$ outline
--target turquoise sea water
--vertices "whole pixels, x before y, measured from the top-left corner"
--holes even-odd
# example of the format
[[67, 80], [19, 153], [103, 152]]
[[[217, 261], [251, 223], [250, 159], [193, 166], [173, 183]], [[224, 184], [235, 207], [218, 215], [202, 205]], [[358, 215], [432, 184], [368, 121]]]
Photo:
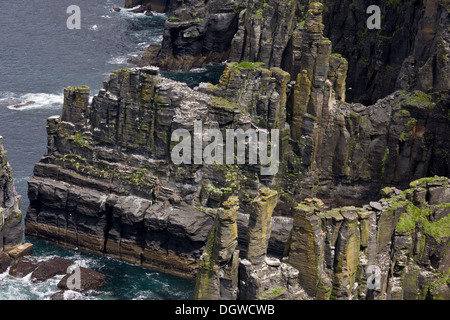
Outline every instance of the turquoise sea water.
[[[66, 258], [72, 261], [74, 265], [93, 269], [105, 275], [107, 279], [106, 284], [100, 291], [92, 292], [83, 295], [73, 292], [72, 293], [76, 299], [102, 300], [148, 300], [174, 300], [193, 299], [194, 281], [183, 280], [154, 270], [137, 266], [111, 258], [63, 248], [54, 245], [46, 241], [34, 238], [26, 239], [35, 245], [33, 256], [40, 261], [56, 257]], [[35, 300], [48, 299], [59, 290], [56, 285], [63, 276], [57, 276], [45, 282], [36, 284], [30, 281], [31, 274], [21, 279], [17, 279], [10, 276], [6, 272], [0, 275], [0, 300]]]
[[[81, 30], [69, 30], [65, 24], [69, 14], [65, 11], [69, 5], [76, 4], [71, 0], [17, 0], [0, 2], [0, 134], [3, 138], [3, 143], [8, 152], [8, 159], [13, 168], [16, 191], [22, 196], [21, 209], [25, 213], [28, 206], [27, 193], [27, 181], [32, 175], [34, 166], [46, 152], [47, 137], [45, 127], [47, 117], [61, 114], [64, 87], [86, 85], [91, 86], [91, 96], [95, 95], [111, 72], [123, 67], [132, 67], [126, 60], [143, 52], [148, 45], [161, 43], [166, 16], [161, 14], [150, 17], [140, 14], [133, 14], [124, 9], [119, 12], [112, 11], [112, 7], [123, 7], [125, 0], [106, 0], [102, 1], [82, 0], [75, 1], [81, 11]], [[107, 283], [101, 292], [78, 298], [99, 299], [193, 299], [194, 281], [188, 281], [108, 258], [60, 248], [50, 243], [35, 238], [26, 238], [36, 246], [34, 255], [39, 261], [55, 256], [67, 257], [75, 263], [97, 270], [107, 276]], [[42, 284], [32, 284], [27, 277], [18, 281], [5, 273], [0, 275], [0, 299], [46, 299], [59, 290], [55, 286], [59, 277]], [[224, 67], [220, 65], [185, 73], [164, 73], [166, 77], [185, 82], [193, 88], [201, 81], [216, 82]], [[34, 100], [34, 104], [18, 109], [12, 106]]]

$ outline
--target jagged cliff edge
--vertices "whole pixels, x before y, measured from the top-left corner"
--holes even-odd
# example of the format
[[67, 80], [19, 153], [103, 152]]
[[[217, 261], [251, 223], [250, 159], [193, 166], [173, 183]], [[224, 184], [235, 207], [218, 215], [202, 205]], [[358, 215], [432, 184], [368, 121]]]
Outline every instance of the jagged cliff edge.
[[[407, 298], [411, 296], [391, 282], [405, 276], [419, 283], [410, 290], [422, 292], [417, 297], [447, 297], [446, 289], [428, 289], [436, 278], [431, 276], [423, 281], [423, 273], [435, 269], [442, 282], [448, 265], [445, 255], [432, 251], [433, 264], [419, 258], [412, 264], [421, 270], [416, 273], [386, 273], [386, 266], [399, 266], [387, 258], [391, 253], [389, 243], [405, 207], [359, 215], [360, 209], [343, 209], [332, 214], [331, 226], [320, 224], [322, 210], [302, 211], [297, 204], [309, 196], [318, 196], [330, 204], [375, 200], [377, 191], [388, 184], [407, 189], [411, 180], [434, 174], [448, 175], [449, 125], [448, 113], [449, 99], [448, 90], [429, 95], [420, 91], [398, 91], [370, 106], [344, 103], [348, 63], [341, 55], [332, 53], [332, 42], [323, 36], [322, 4], [312, 3], [303, 24], [297, 31], [296, 45], [300, 53], [294, 62], [299, 71], [295, 82], [291, 82], [291, 75], [280, 68], [255, 62], [229, 63], [218, 85], [202, 84], [194, 91], [186, 85], [162, 78], [156, 68], [124, 69], [113, 72], [90, 106], [88, 87], [66, 88], [62, 117], [48, 118], [48, 153], [36, 166], [29, 187], [30, 206], [26, 218], [26, 232], [64, 245], [106, 254], [182, 276], [195, 276], [199, 266], [215, 268], [216, 258], [211, 260], [203, 256], [217, 257], [215, 251], [209, 252], [212, 231], [237, 222], [221, 246], [229, 249], [219, 258], [231, 267], [224, 282], [224, 295], [215, 298], [276, 298], [290, 296], [298, 298], [364, 298], [369, 295], [364, 285], [366, 258], [382, 269], [385, 286], [371, 295], [377, 298]], [[281, 169], [277, 176], [267, 178], [259, 175], [257, 166], [176, 166], [170, 161], [171, 133], [180, 128], [193, 132], [193, 121], [203, 119], [204, 128], [233, 129], [240, 128], [279, 129], [282, 133]], [[294, 218], [273, 218], [272, 238], [259, 236], [263, 252], [281, 258], [288, 241], [287, 263], [271, 259], [242, 260], [240, 278], [236, 278], [237, 249], [243, 258], [252, 256], [252, 238], [247, 238], [245, 231], [249, 220], [256, 225], [254, 202], [263, 186], [276, 189], [280, 200], [261, 225], [266, 225], [273, 213]], [[278, 287], [251, 286], [244, 278], [259, 270], [270, 270], [281, 276]], [[442, 220], [444, 237], [429, 232], [448, 248], [447, 210], [444, 205], [444, 214], [425, 215], [431, 224]], [[312, 254], [306, 258], [296, 257], [296, 244]], [[220, 284], [211, 280], [216, 289], [203, 289], [216, 295]], [[224, 202], [228, 203], [225, 212], [229, 217], [217, 212]], [[304, 235], [297, 235], [294, 230], [313, 230]], [[239, 201], [226, 202], [232, 193]], [[415, 259], [414, 253], [406, 252], [402, 256]], [[312, 243], [311, 232], [318, 232], [317, 239]], [[412, 222], [424, 222], [421, 215]], [[425, 235], [419, 242], [430, 241]], [[440, 202], [448, 203], [444, 195]]]

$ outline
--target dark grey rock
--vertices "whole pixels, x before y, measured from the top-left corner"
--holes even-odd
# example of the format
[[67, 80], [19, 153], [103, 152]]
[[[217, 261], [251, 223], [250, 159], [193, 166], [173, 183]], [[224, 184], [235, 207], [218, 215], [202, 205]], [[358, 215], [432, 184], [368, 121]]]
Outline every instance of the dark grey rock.
[[57, 257], [50, 259], [43, 262], [39, 263], [38, 267], [32, 272], [31, 277], [31, 282], [42, 282], [47, 280], [57, 275], [61, 275], [66, 274], [68, 267], [72, 265], [72, 262], [69, 260]]

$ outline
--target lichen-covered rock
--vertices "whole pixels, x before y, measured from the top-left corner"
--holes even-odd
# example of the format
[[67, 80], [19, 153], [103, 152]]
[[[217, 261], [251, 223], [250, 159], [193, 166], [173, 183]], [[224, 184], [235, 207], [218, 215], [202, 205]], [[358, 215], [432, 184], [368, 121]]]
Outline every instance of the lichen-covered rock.
[[[158, 48], [151, 46], [143, 55], [142, 60], [138, 61], [138, 65], [157, 65], [164, 70], [189, 70], [193, 68], [201, 68], [210, 63], [220, 63], [226, 61], [230, 54], [230, 45], [238, 26], [239, 8], [242, 1], [222, 0], [205, 1], [201, 0], [194, 1], [173, 1], [165, 6], [169, 17], [165, 25], [162, 45]], [[156, 9], [155, 1], [149, 1], [148, 6]]]
[[[404, 191], [392, 192], [390, 197], [381, 199], [382, 206], [381, 210], [375, 209], [373, 205], [361, 207], [345, 207], [338, 209], [326, 210], [318, 208], [312, 201], [307, 201], [299, 205], [294, 216], [294, 223], [286, 251], [287, 261], [299, 270], [299, 283], [310, 297], [320, 299], [447, 299], [450, 289], [448, 285], [449, 265], [445, 253], [450, 246], [449, 204], [449, 179], [436, 177], [418, 180], [411, 183], [411, 188]], [[431, 204], [417, 195], [425, 193], [428, 200], [433, 190], [439, 194], [439, 204]], [[377, 279], [373, 278], [371, 274], [376, 274]]]
[[[413, 3], [401, 0], [395, 3], [381, 1], [377, 3], [365, 0], [347, 0], [341, 1], [327, 0], [323, 2], [327, 9], [324, 13], [325, 34], [333, 43], [336, 52], [341, 54], [348, 59], [349, 67], [349, 76], [347, 80], [347, 95], [349, 100], [366, 104], [371, 104], [399, 89], [420, 90], [427, 93], [447, 90], [450, 86], [448, 75], [449, 61], [449, 1], [433, 0], [420, 0]], [[372, 15], [366, 13], [368, 7], [375, 4], [380, 6], [382, 19], [381, 29], [367, 29], [367, 19]], [[303, 5], [307, 5], [307, 1], [301, 1]]]
[[231, 51], [230, 60], [239, 62], [243, 61], [260, 62], [264, 63], [269, 67], [281, 67], [286, 54], [286, 49], [292, 36], [293, 31], [297, 23], [297, 19], [296, 15], [299, 1], [255, 0], [243, 1], [238, 8], [239, 12], [239, 24], [231, 43]]
[[[297, 296], [323, 299], [384, 298], [413, 296], [414, 285], [434, 298], [446, 294], [439, 280], [429, 291], [426, 285], [432, 276], [423, 266], [442, 265], [441, 224], [445, 224], [446, 208], [437, 206], [444, 203], [448, 190], [439, 182], [421, 184], [409, 193], [398, 190], [408, 188], [411, 180], [435, 174], [448, 175], [449, 123], [448, 118], [449, 90], [431, 94], [420, 91], [398, 91], [369, 106], [345, 102], [347, 73], [354, 65], [333, 49], [328, 31], [329, 7], [317, 2], [289, 1], [128, 1], [128, 6], [139, 5], [168, 13], [165, 40], [161, 48], [152, 47], [147, 57], [157, 56], [158, 63], [168, 68], [186, 69], [229, 55], [240, 55], [239, 60], [227, 64], [218, 84], [203, 83], [192, 90], [185, 84], [162, 78], [157, 67], [123, 69], [113, 72], [90, 104], [87, 87], [66, 88], [62, 117], [50, 117], [47, 123], [48, 153], [36, 166], [29, 184], [30, 205], [26, 220], [26, 232], [68, 246], [110, 255], [131, 262], [153, 267], [178, 275], [194, 277], [200, 265], [198, 297], [235, 299], [237, 295], [237, 267], [241, 272], [239, 297], [263, 298], [263, 293], [275, 298]], [[215, 129], [225, 138], [228, 130], [280, 131], [280, 163], [276, 174], [263, 175], [260, 164], [206, 164], [199, 160], [192, 143], [209, 129]], [[398, 226], [413, 224], [404, 215], [421, 216], [410, 207], [410, 201], [417, 208], [433, 206], [433, 219], [419, 228], [420, 238], [397, 237]], [[172, 152], [179, 142], [171, 139], [178, 128], [192, 137], [186, 150], [189, 164], [174, 165]], [[395, 254], [414, 258], [420, 272], [402, 258], [393, 276], [392, 246], [410, 241], [413, 253], [400, 250]], [[280, 200], [264, 204], [254, 200], [265, 187], [277, 191]], [[375, 290], [367, 290], [367, 283], [374, 266], [378, 268], [382, 284]], [[292, 225], [292, 220], [294, 227], [286, 250], [292, 265], [273, 260], [272, 255], [280, 256]], [[221, 208], [231, 195], [238, 197], [239, 212]], [[219, 31], [235, 23], [238, 30], [233, 43], [231, 34]], [[244, 147], [259, 150], [249, 138]], [[387, 185], [393, 186], [383, 191], [383, 199], [379, 200], [378, 191]], [[299, 283], [292, 282], [295, 272], [298, 267]], [[302, 203], [308, 196], [323, 199]], [[327, 210], [324, 204], [345, 207]], [[276, 279], [277, 287], [270, 286], [270, 277]], [[424, 77], [423, 86], [428, 85], [430, 77]], [[351, 76], [350, 82], [365, 82]], [[273, 210], [273, 219], [263, 214]], [[401, 283], [407, 283], [405, 294], [401, 289]], [[422, 70], [430, 75], [430, 65]], [[206, 147], [208, 141], [201, 139], [202, 146]]]
[[238, 244], [238, 234], [237, 221], [239, 205], [239, 199], [236, 197], [230, 197], [217, 212], [215, 224], [211, 231], [206, 245], [206, 249], [201, 258], [195, 291], [195, 296], [197, 300], [236, 300], [238, 293], [238, 274], [239, 252], [236, 248]]
[[[263, 62], [269, 67], [280, 67], [291, 74], [293, 81], [302, 70], [298, 68], [298, 62], [305, 53], [314, 51], [302, 47], [304, 30], [308, 29], [320, 36], [323, 30], [325, 36], [334, 43], [334, 52], [348, 59], [348, 65], [341, 65], [341, 70], [348, 67], [350, 76], [347, 80], [347, 96], [349, 101], [371, 104], [397, 90], [420, 90], [428, 93], [448, 90], [449, 86], [449, 10], [449, 2], [438, 0], [422, 0], [412, 3], [402, 0], [395, 3], [387, 2], [376, 3], [381, 8], [382, 24], [381, 29], [368, 29], [367, 24], [367, 7], [376, 4], [367, 0], [328, 0], [320, 2], [301, 0], [255, 0], [215, 1], [193, 0], [184, 2], [178, 1], [146, 0], [127, 3], [130, 8], [134, 4], [168, 13], [169, 17], [165, 27], [164, 38], [161, 48], [150, 47], [147, 56], [141, 63], [145, 65], [159, 64], [163, 68], [177, 70], [203, 66], [209, 62], [221, 62], [229, 59], [234, 62]], [[311, 13], [316, 17], [317, 23], [311, 24]], [[346, 84], [341, 82], [337, 85], [343, 90]], [[322, 17], [321, 10], [322, 2], [325, 9]]]
[[271, 217], [278, 200], [278, 192], [264, 187], [252, 203], [249, 223], [247, 235], [248, 239], [248, 246], [246, 255], [247, 259], [241, 260], [239, 266], [239, 299], [244, 300], [259, 300], [263, 299], [267, 300], [286, 299], [308, 299], [308, 296], [298, 282], [298, 271], [290, 265], [280, 261], [279, 259], [267, 256], [267, 251], [271, 230]]
[[19, 207], [20, 205], [20, 197], [16, 192], [14, 187], [13, 174], [12, 169], [8, 163], [7, 152], [3, 147], [2, 142], [3, 137], [0, 136], [0, 214], [0, 252], [7, 251], [22, 243], [23, 236], [22, 219], [22, 213]]
[[[293, 151], [282, 166], [283, 172], [292, 174], [281, 180], [279, 184], [283, 190], [289, 190], [289, 195], [302, 194], [299, 200], [308, 196], [316, 196], [333, 205], [362, 204], [376, 199], [377, 192], [385, 185], [391, 185], [405, 190], [412, 180], [438, 172], [444, 176], [449, 169], [446, 151], [450, 143], [447, 136], [442, 132], [443, 128], [449, 128], [450, 123], [447, 118], [449, 97], [448, 92], [441, 95], [428, 95], [422, 92], [416, 91], [411, 93], [399, 92], [378, 101], [375, 105], [365, 106], [334, 101], [321, 117], [316, 118], [306, 113], [301, 117], [291, 119], [297, 123], [290, 132], [299, 139], [293, 146]], [[346, 198], [358, 199], [357, 202], [345, 201]], [[315, 193], [304, 192], [309, 188], [314, 189]]]
[[[285, 128], [286, 118], [285, 108], [288, 74], [279, 69], [268, 70], [257, 64], [246, 65], [230, 64], [221, 84], [192, 90], [187, 85], [162, 78], [156, 68], [124, 69], [114, 72], [89, 106], [85, 87], [66, 89], [62, 118], [50, 117], [47, 122], [48, 154], [35, 166], [34, 175], [29, 181], [29, 192], [30, 205], [26, 220], [26, 234], [53, 240], [62, 245], [108, 254], [130, 262], [151, 266], [179, 275], [194, 277], [213, 220], [201, 207], [216, 207], [232, 193], [238, 192], [240, 198], [249, 197], [254, 186], [263, 182], [257, 166], [215, 165], [173, 165], [171, 150], [176, 146], [171, 136], [175, 130], [182, 129], [194, 135], [196, 121], [202, 120], [202, 130], [217, 128], [225, 134], [226, 129], [250, 128], [255, 121], [261, 129]], [[242, 88], [244, 85], [249, 89], [240, 96], [229, 95], [227, 88]], [[266, 181], [270, 182], [274, 177], [267, 177]]]
[[249, 261], [245, 259], [241, 260], [240, 265], [240, 273], [239, 300], [309, 300], [311, 299], [299, 284], [298, 279], [298, 270], [291, 265], [274, 258], [268, 258], [264, 261], [257, 264], [253, 264]]
[[312, 201], [309, 205], [308, 200], [294, 209], [294, 222], [288, 244], [288, 248], [289, 256], [288, 263], [299, 269], [299, 282], [302, 287], [311, 297], [315, 297], [318, 290], [322, 290], [323, 285], [322, 280], [325, 276], [323, 273], [324, 245], [325, 247], [324, 234], [321, 219], [314, 213], [321, 209], [321, 204], [317, 207]]
[[248, 229], [248, 242], [247, 259], [253, 264], [257, 264], [261, 262], [265, 259], [272, 230], [271, 221], [273, 212], [278, 202], [278, 194], [276, 191], [266, 188], [260, 189], [260, 195], [252, 202], [251, 207]]

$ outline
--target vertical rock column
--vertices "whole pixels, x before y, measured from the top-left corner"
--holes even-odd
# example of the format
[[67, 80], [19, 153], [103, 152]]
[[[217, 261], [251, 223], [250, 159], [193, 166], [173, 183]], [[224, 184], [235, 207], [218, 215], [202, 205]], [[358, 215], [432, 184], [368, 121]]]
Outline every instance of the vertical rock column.
[[7, 155], [7, 151], [3, 149], [2, 141], [3, 137], [0, 136], [0, 252], [8, 250], [20, 244], [21, 244], [23, 238], [22, 213], [19, 208], [19, 197], [16, 192], [14, 186], [12, 170], [8, 162]]
[[64, 102], [62, 114], [62, 121], [70, 122], [75, 124], [77, 131], [83, 122], [83, 117], [84, 113], [88, 111], [90, 91], [90, 88], [86, 86], [80, 86], [75, 88], [71, 87], [64, 89]]
[[327, 128], [330, 116], [335, 108], [337, 100], [345, 100], [345, 85], [348, 63], [342, 56], [332, 53], [332, 44], [330, 40], [323, 36], [324, 25], [322, 23], [323, 4], [319, 2], [311, 2], [309, 7], [304, 24], [299, 24], [295, 33], [293, 48], [295, 58], [293, 64], [293, 70], [298, 70], [298, 73], [292, 95], [292, 112], [291, 135], [293, 140], [297, 141], [300, 154], [305, 146], [312, 147], [314, 152], [304, 156], [302, 160], [304, 164], [316, 166], [317, 152], [321, 147], [323, 135]]
[[253, 201], [252, 210], [250, 214], [248, 232], [248, 244], [247, 259], [253, 264], [257, 264], [263, 262], [266, 256], [269, 241], [271, 232], [271, 222], [272, 214], [278, 202], [278, 193], [267, 188], [263, 188], [260, 192], [260, 195]]
[[[321, 279], [323, 272], [325, 245], [325, 235], [322, 229], [322, 221], [318, 214], [323, 205], [321, 201], [317, 199], [307, 199], [294, 209], [294, 220], [289, 242], [287, 246], [288, 263], [299, 269], [299, 282], [309, 296], [313, 297], [320, 296], [323, 300], [325, 292], [329, 292], [329, 285], [325, 288]], [[318, 294], [319, 290], [323, 294]]]
[[237, 299], [238, 287], [238, 277], [239, 251], [236, 249], [238, 244], [237, 221], [239, 205], [239, 199], [236, 197], [231, 197], [223, 204], [225, 208], [220, 208], [217, 213], [216, 222], [210, 233], [207, 243], [206, 249], [201, 258], [200, 263], [195, 291], [195, 296], [196, 300], [233, 300]]
[[248, 229], [248, 244], [247, 259], [241, 259], [239, 273], [239, 299], [244, 300], [258, 300], [262, 299], [266, 300], [289, 299], [307, 299], [308, 297], [298, 283], [298, 271], [293, 267], [275, 258], [267, 256], [268, 241], [271, 234], [271, 220], [273, 211], [278, 201], [278, 192], [266, 188], [262, 188], [258, 196], [252, 203], [250, 209], [250, 217]]
[[360, 231], [358, 225], [358, 215], [355, 207], [345, 207], [341, 209], [341, 214], [344, 219], [340, 228], [336, 244], [335, 252], [333, 288], [331, 295], [331, 298], [351, 298], [352, 292], [354, 289], [356, 273], [360, 260]]

